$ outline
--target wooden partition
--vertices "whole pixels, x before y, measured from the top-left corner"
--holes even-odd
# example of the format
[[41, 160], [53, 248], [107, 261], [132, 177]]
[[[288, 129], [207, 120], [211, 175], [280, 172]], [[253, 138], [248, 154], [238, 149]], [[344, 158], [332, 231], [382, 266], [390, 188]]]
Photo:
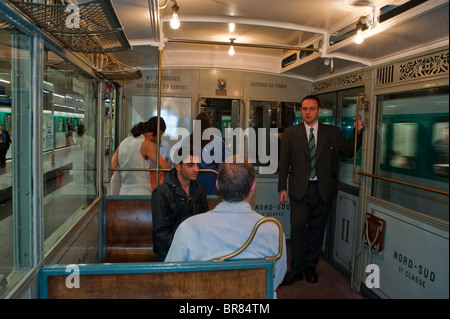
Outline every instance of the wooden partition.
[[146, 262], [159, 261], [153, 251], [153, 241], [152, 236], [153, 228], [151, 202], [150, 196], [149, 198], [133, 199], [128, 198], [118, 199], [109, 199], [105, 200], [105, 257], [103, 261], [112, 263], [135, 262]]
[[273, 298], [273, 281], [274, 261], [262, 259], [243, 259], [220, 262], [205, 261], [201, 262], [169, 263], [141, 263], [109, 264], [55, 265], [42, 267], [40, 272], [39, 289], [41, 299], [130, 299], [258, 299]]
[[[104, 206], [105, 210], [104, 219], [105, 249], [103, 262], [114, 263], [137, 262], [155, 262], [159, 260], [153, 250], [153, 228], [151, 198], [150, 196], [113, 196], [105, 197]], [[220, 202], [218, 196], [208, 196], [208, 205], [211, 210]]]

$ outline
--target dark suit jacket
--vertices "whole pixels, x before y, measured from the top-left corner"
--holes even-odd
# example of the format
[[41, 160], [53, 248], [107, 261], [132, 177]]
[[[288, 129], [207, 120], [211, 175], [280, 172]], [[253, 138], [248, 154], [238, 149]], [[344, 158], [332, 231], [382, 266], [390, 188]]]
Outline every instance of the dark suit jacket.
[[[357, 134], [354, 129], [350, 138], [346, 141], [338, 127], [319, 123], [316, 150], [316, 172], [318, 183], [318, 187], [321, 198], [326, 202], [331, 201], [337, 197], [338, 188], [339, 158], [339, 153], [352, 159], [354, 151], [354, 141], [355, 135], [358, 136], [357, 147], [360, 147], [362, 140], [362, 134]], [[279, 165], [279, 174], [278, 191], [283, 190], [287, 190], [286, 180], [289, 172], [289, 197], [294, 200], [301, 200], [305, 194], [309, 183], [310, 165], [308, 142], [304, 123], [287, 128], [284, 135], [281, 146]]]

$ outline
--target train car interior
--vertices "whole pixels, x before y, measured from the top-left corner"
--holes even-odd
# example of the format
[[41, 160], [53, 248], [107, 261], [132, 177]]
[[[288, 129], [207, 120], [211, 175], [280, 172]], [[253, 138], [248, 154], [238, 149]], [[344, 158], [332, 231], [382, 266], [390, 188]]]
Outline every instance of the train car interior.
[[[200, 299], [368, 299], [449, 299], [449, 0], [85, 0], [52, 0], [38, 1], [0, 0], [0, 123], [5, 131], [0, 135], [0, 299], [93, 299], [97, 298]], [[154, 116], [163, 118], [168, 128], [157, 135], [156, 149], [166, 142], [173, 155], [181, 140], [193, 131], [196, 115], [206, 112], [229, 151], [250, 158], [256, 170], [256, 191], [251, 200], [251, 208], [269, 220], [275, 219], [284, 232], [290, 265], [290, 203], [280, 204], [278, 196], [278, 161], [286, 128], [302, 123], [300, 100], [309, 93], [319, 97], [322, 104], [318, 122], [338, 126], [345, 139], [353, 133], [353, 119], [359, 116], [365, 124], [361, 148], [355, 150], [353, 158], [339, 158], [338, 194], [328, 218], [318, 271], [321, 278], [316, 286], [303, 281], [273, 291], [274, 259], [266, 259], [163, 263], [153, 253], [153, 228], [151, 196], [116, 193], [112, 180], [122, 169], [112, 167], [112, 157], [133, 126]], [[169, 169], [136, 169], [152, 176], [152, 187], [158, 186]], [[220, 195], [207, 195], [210, 210], [220, 203]], [[13, 143], [4, 148], [7, 133]], [[243, 139], [233, 134], [245, 131]]]

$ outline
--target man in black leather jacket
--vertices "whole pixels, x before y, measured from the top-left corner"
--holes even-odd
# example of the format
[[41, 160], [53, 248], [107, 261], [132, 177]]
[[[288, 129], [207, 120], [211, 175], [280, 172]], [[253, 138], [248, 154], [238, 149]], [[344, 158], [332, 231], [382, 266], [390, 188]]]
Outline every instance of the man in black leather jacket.
[[179, 163], [175, 163], [174, 167], [164, 179], [163, 183], [156, 188], [152, 194], [153, 235], [153, 248], [158, 257], [159, 261], [164, 261], [173, 239], [176, 230], [182, 221], [193, 215], [205, 212], [209, 210], [207, 201], [205, 188], [196, 181], [199, 173], [199, 159], [196, 160], [191, 151], [190, 156]]

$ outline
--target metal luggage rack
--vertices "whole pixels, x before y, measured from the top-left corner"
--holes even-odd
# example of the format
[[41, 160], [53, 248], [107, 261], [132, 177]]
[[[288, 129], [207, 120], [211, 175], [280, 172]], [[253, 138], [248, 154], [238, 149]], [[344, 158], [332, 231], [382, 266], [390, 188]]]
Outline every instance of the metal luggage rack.
[[89, 2], [70, 6], [65, 4], [45, 4], [11, 1], [15, 6], [36, 23], [39, 27], [48, 32], [72, 51], [90, 53], [101, 53], [128, 50], [132, 49], [130, 45], [110, 0], [95, 0]]
[[[113, 57], [109, 54], [104, 54], [102, 57], [104, 61], [103, 62], [101, 67], [97, 67], [96, 71], [105, 78], [109, 80], [137, 80], [143, 77], [143, 73], [139, 67], [131, 67], [119, 61]], [[98, 66], [101, 63], [97, 63]]]
[[1, 18], [0, 19], [0, 29], [15, 29], [15, 27]]

